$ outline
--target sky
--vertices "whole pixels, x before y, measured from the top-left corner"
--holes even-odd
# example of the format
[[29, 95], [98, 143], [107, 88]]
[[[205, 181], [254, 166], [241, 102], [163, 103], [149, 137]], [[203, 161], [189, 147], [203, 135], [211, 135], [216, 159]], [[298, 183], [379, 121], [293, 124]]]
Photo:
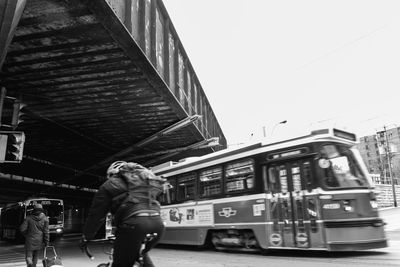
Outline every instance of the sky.
[[384, 128], [400, 127], [400, 1], [395, 0], [205, 0], [162, 0], [216, 116], [229, 146], [252, 141], [256, 139], [307, 133], [312, 129], [334, 127], [354, 132], [359, 136], [371, 135]]

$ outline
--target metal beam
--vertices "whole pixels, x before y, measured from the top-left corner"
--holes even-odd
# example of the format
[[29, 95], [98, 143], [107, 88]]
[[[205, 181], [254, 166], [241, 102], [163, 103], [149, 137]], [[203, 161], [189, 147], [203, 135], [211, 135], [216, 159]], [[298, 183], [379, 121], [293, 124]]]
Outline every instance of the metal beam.
[[124, 156], [164, 136], [168, 134], [178, 130], [189, 125], [198, 120], [201, 116], [197, 115], [193, 115], [188, 117], [150, 136], [137, 143], [136, 143], [129, 147], [89, 167], [73, 176], [64, 179], [59, 183], [65, 183], [71, 179], [75, 179], [81, 176], [86, 172], [98, 169], [102, 167], [107, 164], [116, 160], [122, 160]]
[[18, 23], [21, 17], [26, 4], [26, 0], [8, 0], [0, 2], [0, 70], [5, 59], [7, 53], [8, 47], [13, 37]]
[[220, 145], [219, 142], [219, 138], [217, 137], [212, 137], [214, 138], [207, 139], [191, 145], [186, 147], [185, 148], [181, 150], [177, 149], [176, 151], [171, 151], [172, 153], [159, 157], [144, 163], [146, 166], [153, 164], [155, 162], [161, 161], [174, 156], [178, 154], [183, 151], [195, 149], [198, 149], [206, 147], [211, 147]]
[[200, 116], [198, 115], [194, 115], [186, 118], [160, 131], [125, 149], [113, 155], [94, 165], [86, 169], [87, 170], [97, 169], [98, 168], [104, 166], [104, 165], [116, 160], [142, 147], [168, 134], [187, 126], [200, 118]]
[[106, 145], [104, 143], [94, 139], [79, 132], [69, 127], [49, 118], [44, 117], [38, 114], [27, 108], [25, 108], [24, 111], [25, 114], [31, 117], [42, 120], [62, 128], [66, 130], [76, 136], [78, 136], [95, 144], [101, 146], [101, 147], [111, 151], [115, 150], [113, 148]]
[[[102, 178], [103, 177], [96, 174], [79, 170], [74, 168], [63, 165], [57, 163], [51, 162], [47, 160], [36, 158], [28, 155], [24, 155], [23, 158], [26, 159], [43, 164], [54, 167], [70, 171], [76, 173], [80, 173], [80, 175], [84, 174], [95, 177], [100, 178]], [[58, 182], [57, 184], [59, 184]]]
[[[96, 192], [97, 190], [95, 189], [77, 186], [76, 185], [64, 184], [59, 184], [55, 182], [50, 182], [46, 180], [39, 179], [21, 176], [17, 175], [2, 173], [0, 173], [0, 179], [3, 179], [16, 181], [36, 184], [44, 186], [50, 186], [57, 185], [57, 187], [62, 188], [76, 190], [88, 192]], [[44, 193], [44, 191], [40, 192], [39, 193], [39, 194]]]
[[[219, 146], [219, 138], [215, 137], [213, 138], [207, 139], [188, 146], [176, 148], [174, 149], [170, 149], [162, 151], [135, 156], [128, 158], [124, 159], [127, 161], [135, 160], [145, 158], [153, 157], [172, 153], [181, 152], [194, 149], [199, 149], [208, 147]], [[159, 159], [158, 159], [154, 161], [159, 161]], [[169, 154], [168, 157], [170, 156]]]

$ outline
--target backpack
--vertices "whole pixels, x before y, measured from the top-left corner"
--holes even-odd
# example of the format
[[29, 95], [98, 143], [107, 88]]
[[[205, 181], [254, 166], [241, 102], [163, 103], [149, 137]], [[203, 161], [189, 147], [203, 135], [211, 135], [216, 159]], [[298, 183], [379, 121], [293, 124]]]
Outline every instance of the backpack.
[[136, 163], [135, 167], [128, 171], [134, 174], [128, 178], [122, 171], [120, 177], [125, 183], [127, 187], [127, 192], [117, 196], [113, 199], [113, 203], [116, 203], [116, 208], [115, 217], [116, 221], [121, 221], [121, 220], [131, 216], [139, 209], [146, 207], [145, 209], [154, 210], [158, 210], [160, 206], [159, 202], [157, 201], [157, 197], [163, 193], [164, 189], [168, 183], [166, 179], [156, 176], [153, 172]]

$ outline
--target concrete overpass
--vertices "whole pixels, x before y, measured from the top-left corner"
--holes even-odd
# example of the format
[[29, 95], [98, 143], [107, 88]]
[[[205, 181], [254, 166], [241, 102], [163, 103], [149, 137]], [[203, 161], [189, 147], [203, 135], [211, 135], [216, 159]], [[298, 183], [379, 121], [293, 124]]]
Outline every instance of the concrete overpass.
[[[42, 195], [77, 199], [89, 197], [93, 189], [103, 182], [105, 170], [110, 163], [116, 160], [134, 161], [149, 167], [168, 161], [176, 161], [182, 158], [206, 154], [226, 147], [226, 140], [214, 113], [167, 12], [161, 0], [0, 0], [0, 85], [6, 102], [10, 100], [22, 110], [18, 117], [24, 121], [17, 123], [8, 123], [13, 115], [13, 109], [3, 105], [0, 130], [13, 130], [24, 131], [26, 138], [23, 160], [19, 163], [0, 163], [0, 204], [35, 195]], [[220, 146], [213, 146], [218, 138]]]

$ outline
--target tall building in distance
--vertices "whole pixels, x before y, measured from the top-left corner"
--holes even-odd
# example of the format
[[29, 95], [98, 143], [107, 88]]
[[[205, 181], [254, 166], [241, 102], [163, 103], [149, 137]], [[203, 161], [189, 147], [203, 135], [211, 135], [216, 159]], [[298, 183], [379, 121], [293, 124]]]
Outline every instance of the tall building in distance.
[[400, 184], [400, 127], [388, 129], [384, 126], [383, 130], [378, 132], [374, 135], [360, 137], [359, 143], [357, 146], [366, 165], [370, 174], [372, 174], [375, 184], [391, 184], [391, 177], [392, 175], [395, 186]]

